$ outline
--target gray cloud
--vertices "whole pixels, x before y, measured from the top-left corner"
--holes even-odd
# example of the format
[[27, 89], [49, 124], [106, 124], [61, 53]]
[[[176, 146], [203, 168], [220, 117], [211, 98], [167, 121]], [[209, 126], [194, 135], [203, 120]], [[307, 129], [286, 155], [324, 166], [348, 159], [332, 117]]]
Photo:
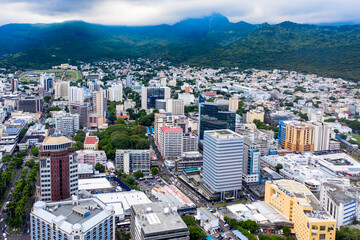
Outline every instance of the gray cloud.
[[58, 22], [68, 20], [82, 20], [95, 23], [114, 25], [151, 25], [167, 23], [172, 24], [183, 19], [191, 17], [201, 17], [217, 12], [226, 16], [232, 21], [246, 21], [252, 23], [260, 23], [264, 22], [277, 23], [284, 21], [292, 21], [302, 23], [360, 22], [360, 15], [357, 13], [360, 8], [360, 1], [354, 0], [254, 0], [250, 1], [246, 0], [0, 0], [0, 8], [3, 12], [0, 16], [0, 24], [4, 24], [14, 22]]

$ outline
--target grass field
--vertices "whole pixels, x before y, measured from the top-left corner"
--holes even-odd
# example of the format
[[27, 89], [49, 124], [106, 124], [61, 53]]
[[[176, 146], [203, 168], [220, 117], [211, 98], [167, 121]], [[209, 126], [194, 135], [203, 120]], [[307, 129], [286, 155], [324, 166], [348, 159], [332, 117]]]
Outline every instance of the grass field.
[[64, 75], [64, 79], [62, 80], [69, 81], [81, 79], [81, 75], [79, 71], [67, 71], [65, 77]]
[[356, 138], [357, 143], [360, 144], [360, 135], [351, 135], [355, 140]]
[[20, 81], [34, 80], [39, 78], [29, 77], [25, 77], [25, 75], [37, 74], [44, 73], [55, 73], [56, 79], [60, 79], [62, 76], [64, 81], [75, 81], [79, 79], [81, 79], [81, 75], [79, 71], [75, 71], [71, 70], [66, 71], [66, 74], [62, 75], [65, 71], [64, 70], [50, 69], [48, 70], [37, 70], [25, 72], [18, 76]]

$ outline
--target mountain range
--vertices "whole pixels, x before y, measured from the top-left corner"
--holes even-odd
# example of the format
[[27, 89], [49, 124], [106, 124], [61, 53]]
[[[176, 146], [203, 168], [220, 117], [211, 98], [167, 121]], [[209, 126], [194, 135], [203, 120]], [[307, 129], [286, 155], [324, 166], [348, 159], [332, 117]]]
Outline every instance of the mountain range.
[[339, 77], [356, 80], [360, 78], [360, 25], [350, 25], [332, 26], [301, 24], [290, 22], [285, 22], [278, 24], [251, 24], [244, 22], [233, 23], [219, 13], [207, 17], [196, 19], [187, 19], [172, 25], [163, 25], [135, 27], [121, 26], [108, 26], [88, 23], [80, 21], [46, 24], [8, 24], [0, 27], [0, 67], [23, 69], [29, 68], [42, 69], [61, 63], [69, 61], [91, 61], [140, 57], [147, 58], [161, 58], [169, 60], [174, 64], [188, 64], [196, 66], [215, 67], [221, 67], [236, 66], [242, 69], [249, 68], [271, 69], [276, 68], [317, 74], [329, 77]]

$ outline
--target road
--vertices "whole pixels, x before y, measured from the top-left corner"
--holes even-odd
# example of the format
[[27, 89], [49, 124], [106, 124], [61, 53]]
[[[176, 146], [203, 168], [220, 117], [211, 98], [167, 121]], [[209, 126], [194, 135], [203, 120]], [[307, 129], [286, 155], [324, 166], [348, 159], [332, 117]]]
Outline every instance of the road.
[[[21, 240], [19, 239], [26, 240], [30, 239], [30, 235], [26, 233], [20, 236], [12, 236], [7, 233], [8, 228], [5, 227], [7, 227], [5, 221], [7, 214], [3, 212], [4, 208], [5, 208], [6, 202], [10, 202], [11, 200], [11, 194], [16, 184], [19, 180], [21, 175], [22, 168], [17, 170], [15, 177], [12, 181], [9, 187], [10, 191], [9, 190], [4, 200], [4, 202], [5, 202], [1, 208], [1, 218], [5, 218], [4, 219], [0, 224], [0, 229], [5, 228], [6, 228], [7, 239], [12, 240], [12, 239], [17, 240]], [[3, 238], [2, 234], [0, 238], [0, 239]], [[26, 232], [25, 228], [24, 231], [25, 232]]]
[[160, 174], [159, 174], [163, 179], [166, 178], [166, 182], [169, 184], [173, 184], [174, 185], [178, 188], [188, 197], [199, 207], [204, 206], [208, 207], [210, 203], [204, 198], [192, 189], [183, 184], [182, 183], [174, 173], [169, 170], [164, 164], [164, 160], [156, 145], [155, 144], [154, 139], [152, 135], [149, 135], [149, 140], [151, 140], [151, 144], [157, 158], [158, 166], [160, 170]]

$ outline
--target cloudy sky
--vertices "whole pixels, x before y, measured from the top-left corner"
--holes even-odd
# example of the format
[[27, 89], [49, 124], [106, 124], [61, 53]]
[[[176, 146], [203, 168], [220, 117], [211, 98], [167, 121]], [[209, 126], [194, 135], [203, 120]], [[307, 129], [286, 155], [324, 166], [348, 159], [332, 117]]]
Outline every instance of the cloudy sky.
[[110, 25], [152, 25], [165, 23], [171, 24], [190, 17], [194, 18], [206, 16], [216, 12], [220, 13], [229, 18], [231, 22], [244, 21], [252, 23], [260, 23], [264, 22], [277, 23], [288, 20], [300, 23], [324, 23], [347, 22], [360, 23], [360, 13], [359, 15], [360, 4], [360, 0], [0, 0], [0, 25], [11, 23], [39, 23], [60, 22], [68, 20], [81, 20], [89, 22]]

